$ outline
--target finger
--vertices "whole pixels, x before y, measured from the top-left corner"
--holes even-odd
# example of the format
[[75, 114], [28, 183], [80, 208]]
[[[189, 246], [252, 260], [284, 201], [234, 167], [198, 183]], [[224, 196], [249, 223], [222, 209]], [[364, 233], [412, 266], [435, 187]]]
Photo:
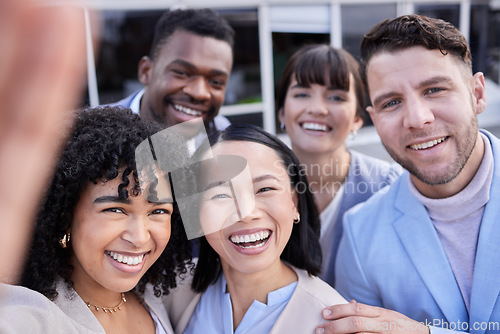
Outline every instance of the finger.
[[380, 315], [380, 308], [363, 304], [352, 300], [346, 304], [340, 304], [327, 307], [322, 310], [322, 315], [324, 319], [329, 320], [335, 320], [340, 319], [346, 317], [355, 316], [368, 317], [372, 318], [376, 317]]
[[350, 316], [331, 321], [326, 324], [317, 327], [315, 333], [333, 334], [362, 333], [375, 333], [377, 328], [373, 318], [358, 316]]

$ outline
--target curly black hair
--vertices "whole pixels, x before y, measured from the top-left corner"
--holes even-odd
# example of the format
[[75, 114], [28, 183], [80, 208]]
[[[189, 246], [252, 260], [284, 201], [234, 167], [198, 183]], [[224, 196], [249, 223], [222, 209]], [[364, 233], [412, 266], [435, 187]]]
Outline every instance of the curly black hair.
[[173, 33], [178, 30], [183, 30], [199, 36], [208, 37], [227, 42], [232, 48], [234, 44], [234, 31], [225, 18], [215, 11], [208, 8], [203, 8], [199, 9], [181, 9], [166, 11], [160, 18], [156, 25], [153, 41], [149, 55], [151, 59], [155, 59], [159, 51]]
[[[99, 179], [110, 180], [120, 177], [123, 181], [118, 188], [118, 196], [123, 199], [129, 197], [129, 177], [132, 173], [135, 182], [130, 195], [135, 196], [140, 192], [135, 161], [135, 149], [142, 141], [162, 129], [159, 125], [143, 121], [128, 108], [105, 106], [78, 111], [72, 132], [62, 153], [53, 179], [44, 199], [37, 218], [34, 235], [25, 268], [21, 280], [21, 285], [40, 292], [53, 301], [57, 296], [56, 283], [60, 276], [71, 287], [73, 283], [71, 277], [73, 269], [70, 264], [71, 248], [64, 249], [59, 245], [59, 241], [69, 228], [73, 218], [74, 211], [83, 190], [90, 182], [95, 184]], [[171, 221], [171, 237], [167, 246], [162, 254], [141, 279], [136, 287], [137, 293], [142, 294], [147, 283], [152, 283], [155, 295], [168, 294], [169, 289], [176, 287], [176, 275], [182, 275], [186, 273], [191, 262], [191, 247], [186, 237], [175, 203]]]

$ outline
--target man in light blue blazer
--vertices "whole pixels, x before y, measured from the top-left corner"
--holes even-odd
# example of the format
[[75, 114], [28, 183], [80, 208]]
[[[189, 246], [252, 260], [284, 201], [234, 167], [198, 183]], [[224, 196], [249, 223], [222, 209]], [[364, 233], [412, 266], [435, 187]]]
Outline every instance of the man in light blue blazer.
[[366, 34], [362, 44], [362, 72], [367, 83], [372, 105], [367, 108], [384, 145], [391, 156], [407, 170], [385, 193], [376, 194], [365, 203], [354, 208], [344, 216], [344, 232], [339, 248], [336, 265], [336, 289], [347, 299], [356, 299], [349, 304], [329, 307], [322, 312], [332, 322], [318, 328], [316, 333], [384, 332], [417, 333], [460, 331], [481, 334], [500, 333], [500, 184], [500, 140], [489, 133], [478, 129], [477, 117], [486, 107], [485, 85], [483, 73], [472, 74], [471, 55], [467, 42], [457, 29], [447, 22], [416, 15], [410, 15], [383, 21]]
[[222, 130], [230, 124], [228, 119], [218, 114], [223, 101], [233, 62], [234, 31], [227, 21], [216, 12], [210, 9], [180, 9], [165, 12], [157, 23], [149, 56], [143, 56], [138, 65], [138, 77], [144, 88], [113, 104], [130, 108], [144, 119], [156, 121], [167, 127], [202, 116], [207, 131]]

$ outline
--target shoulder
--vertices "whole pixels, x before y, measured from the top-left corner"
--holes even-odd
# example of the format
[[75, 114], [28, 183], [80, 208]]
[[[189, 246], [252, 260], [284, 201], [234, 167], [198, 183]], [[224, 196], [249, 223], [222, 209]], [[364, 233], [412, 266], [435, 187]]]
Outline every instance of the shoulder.
[[491, 133], [483, 129], [481, 129], [480, 132], [488, 138], [492, 147], [493, 153], [496, 159], [500, 159], [500, 139]]
[[296, 290], [292, 296], [292, 298], [298, 298], [303, 305], [318, 305], [320, 310], [324, 307], [332, 305], [346, 303], [345, 299], [331, 286], [316, 276], [311, 276], [304, 270], [293, 268], [298, 277], [298, 282]]
[[225, 116], [219, 114], [214, 118], [214, 122], [216, 130], [221, 131], [227, 128], [231, 123]]
[[324, 307], [337, 304], [346, 303], [346, 300], [334, 289], [329, 285], [317, 277], [308, 275], [306, 271], [291, 267], [297, 273], [298, 279], [298, 283], [287, 305], [276, 322], [271, 331], [272, 334], [281, 333], [312, 333], [317, 326], [326, 322], [322, 317], [321, 313]]
[[2, 333], [26, 333], [30, 332], [51, 333], [91, 333], [88, 331], [84, 330], [61, 310], [58, 306], [43, 295], [35, 291], [19, 286], [1, 284], [0, 289], [0, 307], [1, 311], [0, 316], [0, 328], [2, 328]]
[[134, 92], [128, 96], [116, 102], [108, 104], [110, 106], [121, 106], [126, 108], [130, 108], [132, 101], [135, 97], [138, 94], [143, 92], [143, 89], [141, 89]]
[[188, 270], [187, 274], [181, 278], [177, 277], [177, 284], [176, 288], [170, 290], [168, 295], [163, 295], [161, 298], [173, 328], [178, 332], [180, 328], [184, 330], [194, 312], [199, 301], [200, 301], [201, 295], [195, 292], [191, 289], [192, 277], [192, 273]]
[[155, 297], [153, 286], [149, 283], [147, 283], [145, 291], [142, 297], [149, 310], [156, 315], [164, 329], [169, 333], [173, 333], [174, 332], [165, 306], [162, 301], [161, 297]]
[[[361, 225], [373, 227], [379, 224], [384, 224], [389, 221], [388, 217], [400, 212], [396, 208], [396, 203], [414, 197], [411, 193], [408, 187], [408, 172], [404, 172], [401, 176], [394, 181], [389, 187], [386, 187], [375, 193], [363, 203], [358, 204], [347, 211], [344, 217], [344, 225], [346, 225], [348, 220], [350, 225], [358, 223]], [[366, 225], [367, 220], [371, 223]]]

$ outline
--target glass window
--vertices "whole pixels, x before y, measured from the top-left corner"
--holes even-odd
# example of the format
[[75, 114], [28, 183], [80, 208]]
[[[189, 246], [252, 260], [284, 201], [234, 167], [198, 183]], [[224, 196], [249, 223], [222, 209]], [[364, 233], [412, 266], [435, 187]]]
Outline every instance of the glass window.
[[415, 4], [415, 13], [417, 14], [424, 15], [430, 17], [442, 19], [453, 24], [455, 27], [459, 27], [460, 8], [460, 4], [419, 4]]
[[[115, 102], [129, 95], [142, 86], [137, 77], [137, 66], [142, 56], [149, 54], [156, 22], [164, 11], [163, 10], [141, 11], [108, 10], [102, 12], [102, 32], [96, 68], [99, 94], [101, 104]], [[234, 60], [233, 69], [226, 92], [225, 104], [231, 104], [261, 101], [260, 67], [257, 14], [256, 10], [245, 10], [239, 9], [232, 11], [220, 11], [234, 29], [236, 34], [234, 52]]]
[[471, 45], [471, 50], [473, 57], [473, 64], [474, 72], [480, 71], [484, 73], [487, 78], [492, 80], [500, 85], [499, 77], [500, 51], [500, 9], [491, 11], [488, 5], [471, 5], [471, 29], [470, 33]]
[[359, 60], [360, 52], [360, 45], [364, 34], [370, 30], [374, 26], [381, 21], [388, 18], [396, 18], [397, 10], [396, 4], [381, 4], [379, 5], [342, 5], [341, 9], [342, 31], [342, 43], [343, 47]]

